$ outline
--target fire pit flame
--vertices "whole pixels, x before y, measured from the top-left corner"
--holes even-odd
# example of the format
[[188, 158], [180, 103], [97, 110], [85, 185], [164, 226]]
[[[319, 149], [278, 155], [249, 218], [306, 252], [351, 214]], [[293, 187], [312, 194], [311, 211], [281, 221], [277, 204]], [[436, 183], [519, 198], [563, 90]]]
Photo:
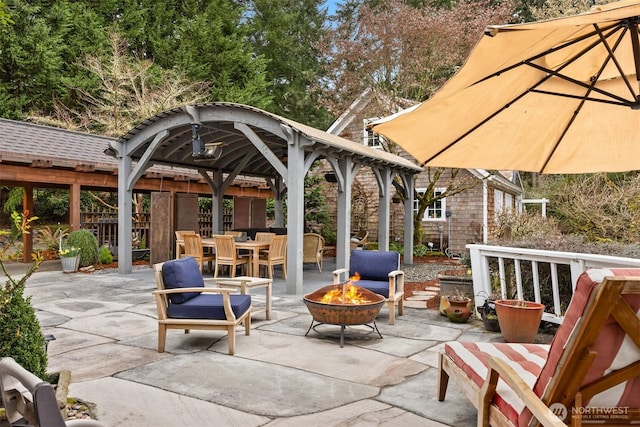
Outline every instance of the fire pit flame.
[[318, 302], [325, 304], [349, 304], [354, 305], [367, 304], [374, 302], [363, 293], [361, 288], [354, 285], [353, 283], [360, 280], [360, 275], [356, 272], [354, 276], [350, 277], [348, 282], [343, 283], [341, 287], [327, 291], [320, 299]]

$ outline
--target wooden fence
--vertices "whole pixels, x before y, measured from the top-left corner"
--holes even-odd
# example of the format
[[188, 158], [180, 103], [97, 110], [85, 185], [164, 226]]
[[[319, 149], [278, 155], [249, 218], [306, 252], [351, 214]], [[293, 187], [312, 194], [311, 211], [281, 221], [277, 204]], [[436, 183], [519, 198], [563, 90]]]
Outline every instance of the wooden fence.
[[[107, 245], [110, 248], [112, 255], [117, 256], [118, 236], [118, 215], [117, 210], [104, 208], [94, 208], [81, 213], [81, 228], [89, 230], [96, 236], [99, 246]], [[132, 219], [132, 235], [133, 249], [148, 249], [150, 240], [150, 213], [146, 212], [134, 213]], [[210, 237], [212, 234], [212, 211], [209, 209], [200, 209], [198, 223], [199, 221], [199, 232], [204, 237]]]

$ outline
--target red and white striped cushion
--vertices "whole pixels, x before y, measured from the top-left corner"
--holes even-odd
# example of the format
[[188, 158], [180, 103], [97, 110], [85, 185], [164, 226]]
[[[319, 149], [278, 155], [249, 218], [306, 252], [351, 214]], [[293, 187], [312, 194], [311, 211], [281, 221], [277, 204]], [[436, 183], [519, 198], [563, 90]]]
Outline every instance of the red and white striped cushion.
[[[547, 358], [550, 345], [534, 344], [456, 342], [447, 342], [445, 346], [445, 352], [467, 375], [472, 381], [480, 387], [484, 384], [488, 373], [487, 360], [489, 356], [495, 356], [507, 362], [530, 387], [534, 385]], [[494, 402], [503, 413], [512, 421], [514, 425], [518, 425], [519, 418], [525, 409], [523, 402], [519, 399], [513, 390], [503, 381], [499, 379]]]
[[[551, 348], [547, 362], [540, 374], [539, 378], [534, 387], [534, 392], [539, 396], [543, 396], [549, 384], [557, 369], [566, 345], [581, 318], [592, 291], [597, 283], [601, 283], [606, 276], [640, 276], [640, 269], [589, 269], [579, 277], [573, 297], [565, 315], [563, 323], [556, 333]], [[609, 318], [591, 349], [595, 350], [598, 354], [585, 378], [583, 384], [587, 384], [607, 373], [640, 359], [640, 350], [629, 338], [624, 331], [613, 319]], [[583, 402], [586, 406], [614, 407], [640, 407], [640, 377], [619, 385], [595, 396], [590, 402]], [[628, 294], [623, 298], [640, 317], [640, 295]]]

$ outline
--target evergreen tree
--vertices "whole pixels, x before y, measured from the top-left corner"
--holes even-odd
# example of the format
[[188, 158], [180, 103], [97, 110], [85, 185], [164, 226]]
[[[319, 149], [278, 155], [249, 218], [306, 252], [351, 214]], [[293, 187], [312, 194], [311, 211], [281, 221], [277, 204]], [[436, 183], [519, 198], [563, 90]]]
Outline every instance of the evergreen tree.
[[273, 112], [288, 118], [323, 129], [330, 125], [330, 117], [326, 109], [320, 106], [319, 100], [322, 94], [320, 85], [323, 74], [323, 63], [319, 45], [327, 18], [327, 10], [322, 8], [323, 0], [253, 0], [251, 10], [249, 15], [253, 29], [251, 39], [256, 53], [268, 60], [266, 72], [269, 92], [274, 100]]
[[6, 4], [5, 6], [4, 2], [0, 1], [0, 25], [7, 25], [13, 23], [9, 14], [6, 9]]
[[243, 21], [245, 9], [240, 3], [229, 0], [189, 0], [183, 1], [173, 0], [158, 2], [154, 0], [95, 1], [85, 0], [104, 20], [118, 30], [127, 41], [132, 54], [141, 59], [149, 60], [161, 68], [178, 70], [193, 82], [206, 82], [210, 84], [210, 100], [243, 103], [266, 109], [271, 105], [271, 98], [266, 91], [265, 62], [260, 56], [256, 56], [248, 44], [248, 27]]
[[22, 0], [9, 0], [7, 5], [13, 24], [0, 26], [0, 117], [21, 119], [32, 110], [51, 111], [55, 99], [63, 100], [71, 109], [78, 103], [77, 95], [71, 88], [77, 87], [88, 88], [97, 84], [90, 80], [88, 73], [82, 71], [78, 63], [82, 53], [87, 50], [98, 52], [106, 47], [106, 39], [102, 34], [96, 16], [79, 4], [62, 1], [53, 2], [42, 6], [35, 2], [29, 2]]

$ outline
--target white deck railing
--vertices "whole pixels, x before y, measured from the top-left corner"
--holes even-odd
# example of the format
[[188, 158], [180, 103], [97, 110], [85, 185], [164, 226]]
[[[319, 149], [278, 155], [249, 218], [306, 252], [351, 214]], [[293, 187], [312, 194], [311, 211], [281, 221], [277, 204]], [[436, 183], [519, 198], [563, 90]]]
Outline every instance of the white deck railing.
[[[470, 252], [476, 308], [481, 306], [484, 302], [486, 296], [496, 292], [501, 298], [507, 298], [507, 275], [505, 265], [505, 260], [513, 260], [513, 276], [515, 280], [516, 295], [517, 299], [523, 299], [522, 263], [530, 263], [532, 272], [534, 297], [536, 302], [541, 302], [541, 286], [538, 269], [540, 264], [548, 264], [550, 274], [553, 299], [553, 312], [545, 312], [542, 320], [560, 324], [564, 315], [561, 311], [561, 306], [558, 277], [558, 265], [566, 265], [570, 266], [572, 290], [574, 290], [579, 275], [588, 268], [640, 268], [640, 259], [579, 253], [550, 251], [520, 248], [471, 244], [466, 246]], [[499, 290], [492, 290], [490, 264], [490, 259], [497, 259], [498, 264]]]

